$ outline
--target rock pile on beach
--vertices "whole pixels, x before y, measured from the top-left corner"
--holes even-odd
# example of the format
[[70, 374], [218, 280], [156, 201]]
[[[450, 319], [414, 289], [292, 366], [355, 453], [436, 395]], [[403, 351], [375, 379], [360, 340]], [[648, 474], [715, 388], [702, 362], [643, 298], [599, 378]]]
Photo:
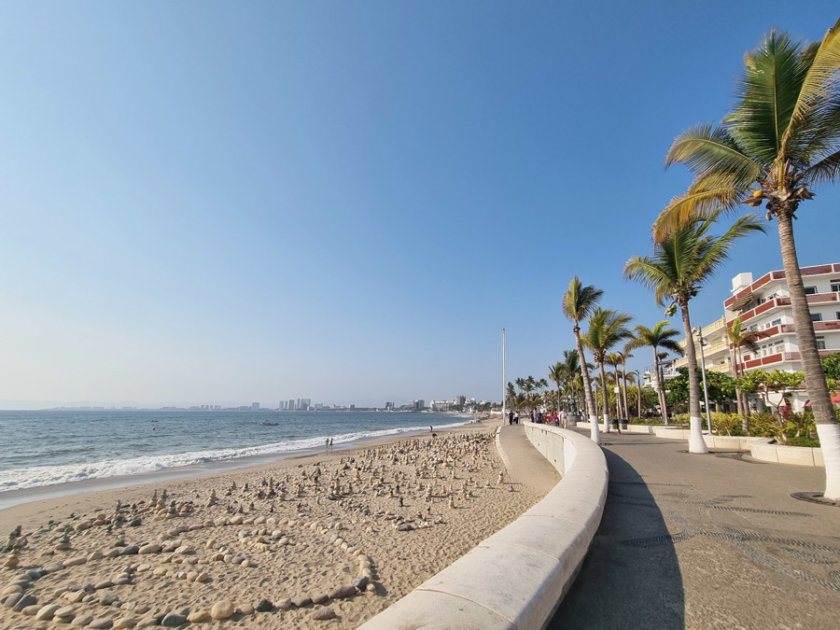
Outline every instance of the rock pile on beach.
[[66, 498], [62, 505], [76, 507], [72, 512], [53, 512], [48, 522], [12, 528], [0, 554], [0, 628], [39, 628], [54, 622], [89, 628], [173, 627], [229, 620], [257, 628], [355, 627], [400, 598], [531, 506], [539, 497], [508, 482], [488, 431], [407, 440], [361, 450], [333, 452], [231, 473], [172, 482], [156, 488], [138, 487]]

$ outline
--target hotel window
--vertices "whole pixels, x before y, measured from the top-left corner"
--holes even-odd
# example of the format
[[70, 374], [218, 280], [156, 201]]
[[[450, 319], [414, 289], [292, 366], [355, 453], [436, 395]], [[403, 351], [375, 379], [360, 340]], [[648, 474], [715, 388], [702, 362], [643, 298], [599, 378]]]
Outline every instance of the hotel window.
[[782, 320], [780, 318], [772, 321], [770, 325], [772, 326], [770, 327], [782, 325], [781, 324]]
[[812, 322], [817, 322], [822, 321], [822, 314], [820, 313], [811, 313], [811, 318]]
[[830, 280], [830, 288], [831, 292], [840, 292], [840, 279], [834, 279]]
[[835, 314], [835, 318], [836, 320], [840, 320], [840, 311], [837, 311]]
[[816, 336], [816, 345], [818, 350], [824, 350], [826, 349], [824, 337], [820, 336]]
[[809, 287], [804, 287], [804, 293], [807, 295], [812, 295], [817, 293], [817, 289], [814, 285]]

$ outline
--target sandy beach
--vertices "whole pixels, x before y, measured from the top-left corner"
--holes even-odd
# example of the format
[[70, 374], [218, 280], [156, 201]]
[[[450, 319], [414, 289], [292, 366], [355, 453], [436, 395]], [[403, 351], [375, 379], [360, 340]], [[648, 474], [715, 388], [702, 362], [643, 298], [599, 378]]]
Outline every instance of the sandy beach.
[[265, 628], [353, 628], [393, 603], [541, 499], [539, 492], [508, 477], [491, 436], [498, 421], [487, 420], [443, 433], [377, 441], [355, 449], [318, 453], [260, 466], [195, 477], [30, 502], [0, 511], [0, 545], [14, 549], [0, 554], [0, 628], [46, 627], [58, 621], [79, 627], [126, 628], [161, 624], [175, 627], [188, 622], [219, 626]]

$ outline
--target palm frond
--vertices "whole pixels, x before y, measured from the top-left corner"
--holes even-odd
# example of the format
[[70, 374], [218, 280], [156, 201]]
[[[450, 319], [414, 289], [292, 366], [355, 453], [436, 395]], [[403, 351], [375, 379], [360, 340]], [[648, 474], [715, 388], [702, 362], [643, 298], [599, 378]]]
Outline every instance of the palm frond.
[[700, 124], [683, 132], [675, 139], [666, 156], [665, 164], [666, 168], [676, 163], [683, 163], [701, 178], [712, 173], [721, 172], [733, 174], [743, 179], [754, 180], [762, 170], [763, 165], [744, 153], [725, 127], [716, 127], [710, 124]]
[[697, 220], [707, 218], [720, 209], [725, 212], [735, 210], [745, 195], [752, 180], [744, 180], [722, 173], [715, 173], [702, 178], [698, 178], [686, 192], [672, 199], [653, 224], [653, 239], [656, 244], [663, 242], [670, 234]]
[[827, 32], [822, 41], [813, 51], [808, 51], [808, 55], [803, 61], [807, 62], [808, 66], [800, 86], [798, 97], [790, 117], [790, 123], [786, 132], [782, 139], [781, 150], [782, 155], [788, 155], [788, 145], [802, 127], [803, 120], [813, 116], [814, 109], [822, 107], [825, 100], [836, 88], [840, 66], [840, 19]]
[[788, 35], [774, 30], [764, 40], [760, 47], [745, 56], [745, 69], [738, 92], [739, 106], [723, 121], [734, 139], [747, 153], [765, 166], [769, 166], [785, 155], [782, 149], [784, 135], [790, 137], [789, 123], [795, 108], [802, 84], [807, 73], [808, 65], [805, 59], [808, 55], [801, 44], [793, 42]]
[[602, 295], [603, 291], [591, 285], [583, 286], [578, 276], [574, 276], [570, 282], [569, 287], [563, 298], [563, 309], [564, 313], [569, 320], [574, 322], [578, 322], [585, 318], [591, 312], [595, 305]]
[[838, 150], [824, 158], [807, 169], [804, 173], [804, 181], [808, 183], [826, 183], [834, 180], [840, 176], [840, 148]]

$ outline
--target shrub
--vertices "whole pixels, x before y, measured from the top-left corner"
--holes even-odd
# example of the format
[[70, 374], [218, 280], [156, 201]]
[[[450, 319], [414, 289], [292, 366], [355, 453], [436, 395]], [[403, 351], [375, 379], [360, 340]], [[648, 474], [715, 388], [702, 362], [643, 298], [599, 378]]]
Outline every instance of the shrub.
[[725, 435], [729, 436], [736, 435], [743, 435], [742, 424], [742, 418], [738, 414], [734, 414], [718, 412], [714, 412], [711, 414], [714, 431], [719, 435]]
[[787, 437], [783, 431], [776, 417], [769, 412], [751, 413], [749, 420], [749, 435], [759, 437], [772, 437], [781, 442], [785, 442]]

